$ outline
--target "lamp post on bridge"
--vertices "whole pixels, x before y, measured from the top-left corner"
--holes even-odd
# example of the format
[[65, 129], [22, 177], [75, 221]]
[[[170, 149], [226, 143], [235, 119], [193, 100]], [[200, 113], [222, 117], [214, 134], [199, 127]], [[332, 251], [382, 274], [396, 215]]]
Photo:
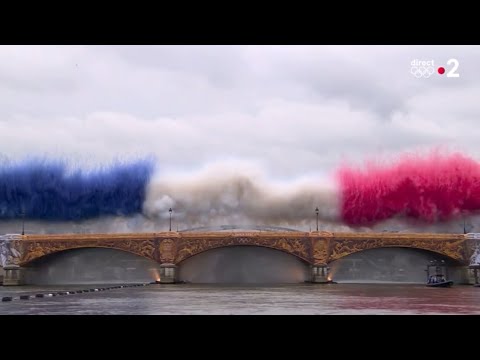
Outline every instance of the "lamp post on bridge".
[[318, 233], [319, 229], [319, 210], [317, 206], [315, 210], [316, 216], [316, 230]]
[[20, 234], [25, 235], [25, 210], [23, 206], [22, 207], [20, 214], [22, 217], [22, 233]]
[[169, 208], [169, 217], [170, 215], [169, 222], [169, 230], [171, 233], [172, 223], [172, 210], [173, 212], [172, 208]]
[[474, 227], [470, 221], [467, 225], [466, 219], [466, 215], [468, 215], [464, 212], [462, 215], [463, 220], [463, 224], [458, 224], [461, 226], [463, 225], [463, 233], [466, 234], [472, 231]]

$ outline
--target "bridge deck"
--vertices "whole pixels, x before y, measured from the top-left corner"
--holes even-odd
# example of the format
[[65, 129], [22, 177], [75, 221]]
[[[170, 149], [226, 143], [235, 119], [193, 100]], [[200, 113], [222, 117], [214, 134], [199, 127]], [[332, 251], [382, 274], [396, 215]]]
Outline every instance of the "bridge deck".
[[411, 239], [426, 240], [461, 240], [466, 238], [464, 234], [448, 234], [426, 233], [375, 233], [367, 232], [363, 233], [345, 232], [295, 232], [291, 231], [285, 232], [261, 232], [257, 231], [247, 232], [177, 232], [174, 231], [170, 232], [140, 233], [100, 233], [80, 234], [76, 233], [54, 234], [31, 234], [20, 236], [20, 239], [30, 241], [40, 241], [71, 240], [75, 241], [108, 239], [109, 241], [116, 240], [142, 240], [164, 238], [181, 238], [185, 239], [206, 238], [241, 237], [284, 238], [306, 238], [310, 237], [315, 238], [321, 237], [322, 238], [345, 239], [351, 240], [398, 239], [413, 240]]

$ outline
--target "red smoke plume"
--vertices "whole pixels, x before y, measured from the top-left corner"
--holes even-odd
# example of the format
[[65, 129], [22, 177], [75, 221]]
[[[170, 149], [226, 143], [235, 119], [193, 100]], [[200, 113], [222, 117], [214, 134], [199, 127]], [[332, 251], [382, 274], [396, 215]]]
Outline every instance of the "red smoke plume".
[[347, 166], [340, 168], [337, 174], [342, 198], [341, 203], [341, 216], [346, 223], [352, 225], [363, 225], [370, 224], [396, 216], [403, 216], [423, 220], [429, 222], [446, 221], [462, 213], [470, 213], [480, 210], [480, 164], [465, 155], [458, 153], [447, 155], [434, 152], [424, 157], [412, 155], [403, 156], [394, 164], [389, 166], [371, 163], [363, 170]]

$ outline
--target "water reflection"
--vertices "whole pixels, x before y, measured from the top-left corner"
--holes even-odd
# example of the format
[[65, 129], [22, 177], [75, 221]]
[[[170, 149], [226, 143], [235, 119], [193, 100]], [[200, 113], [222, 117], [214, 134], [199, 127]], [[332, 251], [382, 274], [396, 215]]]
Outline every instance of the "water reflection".
[[[114, 290], [97, 293], [90, 293], [7, 303], [0, 303], [0, 314], [480, 314], [480, 289], [469, 286], [456, 286], [445, 289], [438, 289], [415, 285], [344, 284], [332, 285], [315, 285], [303, 284], [297, 285], [254, 286], [186, 285], [153, 285], [146, 287]], [[0, 287], [0, 296], [45, 291], [77, 289], [82, 287], [22, 287], [14, 288]]]

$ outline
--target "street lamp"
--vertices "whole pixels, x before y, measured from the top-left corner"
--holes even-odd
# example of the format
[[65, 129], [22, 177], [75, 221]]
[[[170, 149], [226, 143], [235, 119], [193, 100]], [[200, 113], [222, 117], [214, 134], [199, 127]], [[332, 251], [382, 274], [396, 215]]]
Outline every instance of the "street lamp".
[[319, 229], [319, 210], [317, 206], [315, 210], [316, 216], [316, 230], [318, 233]]
[[25, 235], [25, 211], [26, 210], [22, 209], [22, 235]]
[[[463, 233], [466, 234], [472, 231], [474, 227], [470, 221], [467, 225], [466, 218], [467, 213], [465, 212], [462, 213], [463, 221]], [[460, 225], [461, 227], [461, 224]]]
[[173, 212], [172, 208], [169, 208], [169, 213], [170, 217], [169, 224], [169, 231], [171, 231], [172, 219], [172, 210]]
[[26, 215], [24, 206], [22, 205], [20, 209], [16, 214], [21, 216], [22, 226], [22, 230], [21, 234], [24, 235], [25, 235], [25, 215]]

